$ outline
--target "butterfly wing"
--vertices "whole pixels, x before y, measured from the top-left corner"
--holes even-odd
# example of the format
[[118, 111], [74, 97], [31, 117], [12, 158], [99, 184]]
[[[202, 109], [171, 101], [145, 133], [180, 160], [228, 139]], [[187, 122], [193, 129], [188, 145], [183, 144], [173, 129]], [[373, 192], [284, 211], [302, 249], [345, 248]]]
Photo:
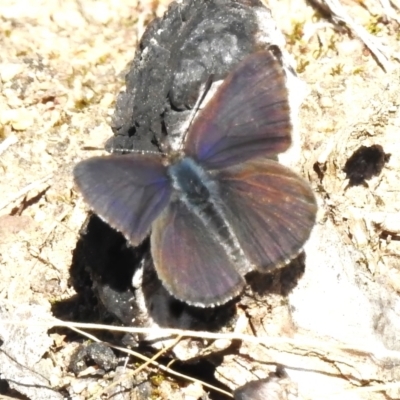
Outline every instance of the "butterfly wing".
[[166, 168], [163, 164], [160, 156], [152, 155], [128, 154], [130, 155], [113, 155], [105, 157], [94, 157], [78, 163], [74, 169], [74, 179], [76, 184], [89, 206], [103, 219], [115, 229], [123, 233], [126, 238], [134, 245], [138, 245], [149, 233], [150, 227], [153, 222], [169, 202], [171, 193], [171, 187]]
[[163, 284], [173, 296], [189, 304], [202, 307], [213, 306], [224, 303], [239, 294], [244, 286], [244, 280], [234, 267], [225, 250], [212, 235], [196, 214], [188, 210], [185, 204], [177, 200], [171, 203], [154, 223], [151, 236], [151, 251], [157, 273]]
[[243, 60], [233, 72], [229, 74], [214, 96], [196, 118], [188, 133], [185, 145], [185, 153], [198, 161], [208, 169], [217, 169], [227, 167], [261, 155], [270, 156], [284, 152], [291, 144], [291, 127], [286, 80], [282, 67], [269, 51], [260, 51], [249, 56]]
[[277, 266], [286, 264], [297, 255], [308, 238], [315, 222], [317, 207], [314, 195], [308, 183], [289, 169], [272, 160], [266, 159], [257, 159], [213, 173], [219, 185], [221, 200], [224, 205], [227, 220], [235, 233], [244, 252], [253, 265], [263, 273]]

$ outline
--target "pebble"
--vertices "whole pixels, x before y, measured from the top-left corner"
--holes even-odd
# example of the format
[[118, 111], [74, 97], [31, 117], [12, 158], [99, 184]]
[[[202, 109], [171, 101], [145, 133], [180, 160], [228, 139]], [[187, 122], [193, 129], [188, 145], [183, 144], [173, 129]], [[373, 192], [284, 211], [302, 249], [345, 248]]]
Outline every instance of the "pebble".
[[0, 123], [3, 125], [11, 125], [14, 130], [19, 131], [23, 131], [29, 128], [33, 124], [34, 120], [32, 113], [25, 109], [11, 109], [7, 110], [3, 110], [0, 114]]
[[4, 64], [0, 64], [0, 73], [1, 81], [4, 83], [11, 81], [12, 79], [23, 71], [24, 67], [22, 64], [10, 63], [6, 63]]

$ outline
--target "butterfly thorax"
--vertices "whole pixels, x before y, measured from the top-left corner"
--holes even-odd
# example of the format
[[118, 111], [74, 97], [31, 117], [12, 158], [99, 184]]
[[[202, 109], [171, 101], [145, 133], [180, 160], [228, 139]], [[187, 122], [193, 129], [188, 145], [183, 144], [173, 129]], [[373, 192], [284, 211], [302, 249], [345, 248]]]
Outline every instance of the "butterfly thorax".
[[210, 202], [210, 196], [217, 195], [218, 190], [215, 182], [210, 177], [208, 173], [197, 163], [192, 158], [186, 157], [179, 161], [169, 167], [168, 172], [172, 180], [173, 186], [176, 191], [180, 193], [184, 200], [196, 207], [206, 203]]
[[244, 255], [236, 237], [227, 223], [224, 209], [224, 205], [219, 194], [218, 183], [213, 179], [212, 175], [208, 172], [192, 158], [187, 157], [168, 167], [168, 173], [172, 181], [173, 187], [176, 192], [175, 198], [185, 204], [189, 210], [197, 215], [210, 232], [222, 245], [227, 250], [234, 262], [244, 262]]

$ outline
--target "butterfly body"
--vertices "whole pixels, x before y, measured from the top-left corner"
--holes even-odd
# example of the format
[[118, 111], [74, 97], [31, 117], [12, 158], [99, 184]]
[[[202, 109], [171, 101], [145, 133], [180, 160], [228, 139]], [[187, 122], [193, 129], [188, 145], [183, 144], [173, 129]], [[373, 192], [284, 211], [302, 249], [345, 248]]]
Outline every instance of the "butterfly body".
[[200, 204], [210, 201], [210, 198], [217, 193], [216, 183], [211, 180], [205, 170], [191, 158], [187, 157], [168, 167], [168, 174], [171, 178], [174, 189], [182, 194], [183, 198], [187, 203]]
[[[172, 196], [185, 205], [187, 209], [198, 217], [204, 227], [215, 240], [221, 244], [231, 259], [235, 263], [247, 263], [246, 259], [241, 251], [240, 246], [235, 235], [230, 228], [226, 218], [226, 214], [224, 210], [224, 205], [220, 197], [218, 181], [213, 178], [212, 173], [208, 172], [199, 164], [190, 157], [186, 157], [168, 168], [168, 173], [171, 177], [175, 191]], [[251, 269], [247, 268], [248, 272]]]
[[132, 245], [138, 245], [151, 231], [151, 252], [157, 274], [168, 291], [179, 299], [196, 306], [207, 307], [222, 304], [239, 294], [245, 285], [244, 275], [253, 269], [265, 272], [286, 264], [298, 254], [308, 237], [315, 222], [316, 202], [308, 183], [289, 169], [272, 159], [289, 147], [291, 140], [291, 122], [284, 74], [279, 63], [269, 51], [262, 51], [249, 56], [227, 77], [214, 96], [193, 122], [179, 155], [132, 154], [90, 158], [76, 165], [74, 172], [75, 182], [86, 200], [96, 213], [114, 228], [121, 232]]

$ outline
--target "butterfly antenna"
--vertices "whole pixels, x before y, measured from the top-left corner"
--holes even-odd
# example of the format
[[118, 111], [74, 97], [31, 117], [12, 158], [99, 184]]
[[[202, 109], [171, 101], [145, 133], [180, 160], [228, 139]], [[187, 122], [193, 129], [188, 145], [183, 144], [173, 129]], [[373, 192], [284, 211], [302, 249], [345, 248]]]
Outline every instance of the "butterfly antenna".
[[104, 148], [95, 146], [84, 146], [80, 149], [87, 151], [99, 151], [104, 150]]
[[111, 154], [116, 154], [114, 153], [121, 154], [127, 153], [144, 154], [155, 154], [159, 155], [160, 153], [159, 151], [145, 150], [131, 149], [115, 148], [111, 148]]
[[[117, 148], [112, 147], [110, 150], [110, 153], [113, 154], [135, 153], [138, 154], [160, 154], [160, 152], [159, 151], [145, 150], [129, 149]], [[105, 151], [104, 147], [88, 146], [84, 146], [83, 145], [82, 150], [89, 151]]]
[[200, 108], [210, 89], [213, 82], [214, 76], [214, 74], [210, 74], [206, 82], [202, 85], [202, 92], [200, 96], [198, 98], [193, 108], [189, 119], [189, 123], [186, 129], [182, 139], [182, 144], [184, 143], [189, 130]]

